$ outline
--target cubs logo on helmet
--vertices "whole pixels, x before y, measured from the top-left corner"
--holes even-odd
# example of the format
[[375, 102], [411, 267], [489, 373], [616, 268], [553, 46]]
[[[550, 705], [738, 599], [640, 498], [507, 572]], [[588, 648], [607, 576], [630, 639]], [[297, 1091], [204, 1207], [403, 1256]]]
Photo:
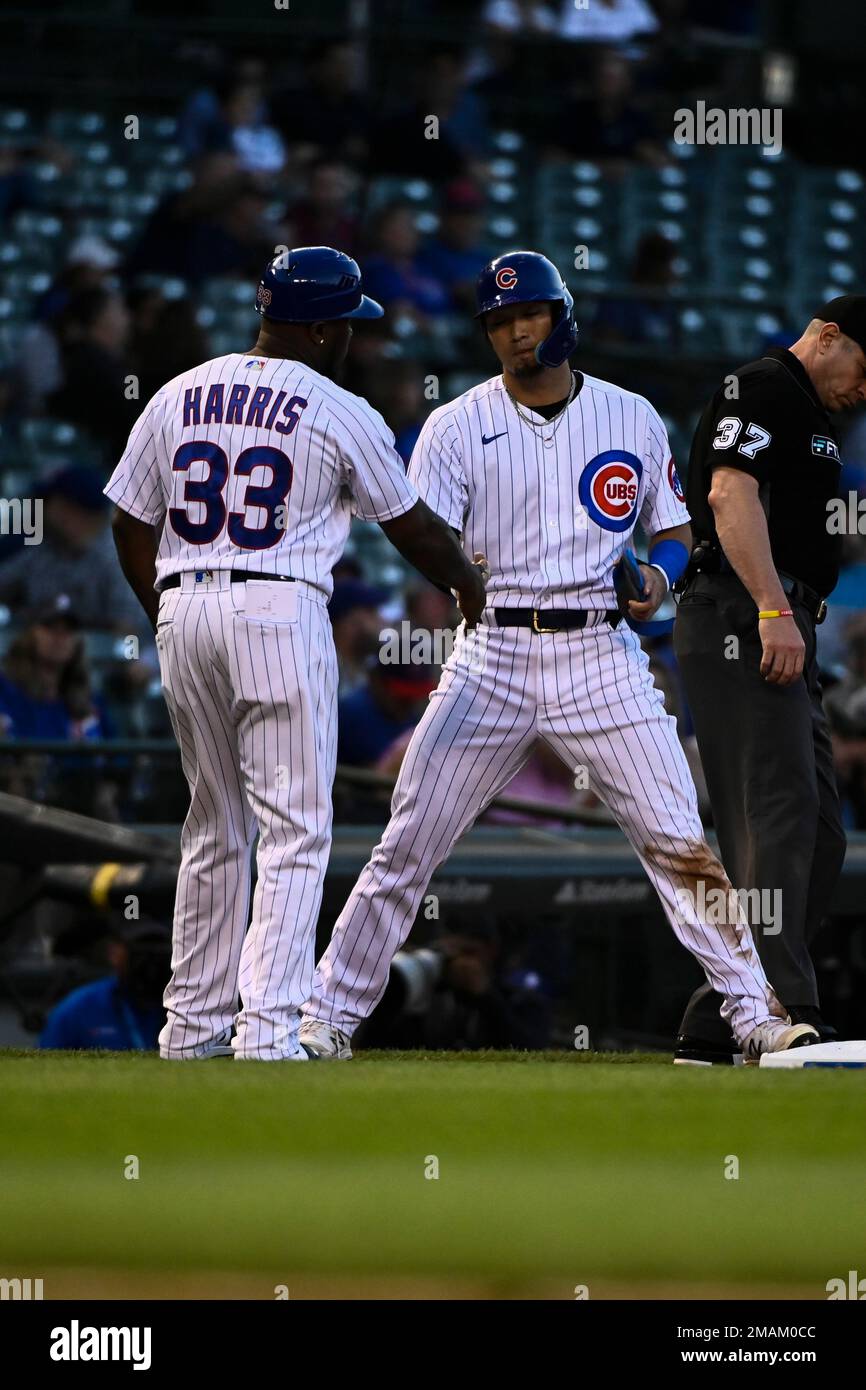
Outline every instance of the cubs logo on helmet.
[[635, 521], [642, 474], [642, 463], [636, 456], [626, 451], [614, 449], [601, 453], [587, 463], [580, 477], [579, 488], [580, 501], [593, 521], [606, 530], [620, 532], [630, 529]]
[[684, 503], [685, 499], [684, 491], [677, 471], [673, 457], [668, 460], [667, 473], [670, 488], [679, 502]]
[[575, 320], [573, 298], [555, 265], [540, 253], [514, 249], [494, 259], [480, 271], [476, 287], [477, 317], [481, 318], [490, 311], [514, 304], [541, 302], [551, 303], [551, 329], [547, 337], [535, 346], [535, 356], [538, 363], [547, 368], [556, 368], [566, 361], [577, 345], [578, 331]]

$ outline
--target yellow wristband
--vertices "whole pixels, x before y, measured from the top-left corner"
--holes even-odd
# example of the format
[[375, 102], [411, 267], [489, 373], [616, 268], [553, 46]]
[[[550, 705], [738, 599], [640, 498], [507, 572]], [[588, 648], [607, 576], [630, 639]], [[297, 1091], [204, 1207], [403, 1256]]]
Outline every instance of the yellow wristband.
[[792, 609], [786, 609], [784, 610], [761, 610], [758, 614], [759, 620], [793, 616]]
[[90, 896], [93, 904], [98, 907], [103, 908], [108, 905], [110, 891], [116, 878], [122, 867], [119, 863], [109, 862], [101, 865], [91, 881], [90, 888]]

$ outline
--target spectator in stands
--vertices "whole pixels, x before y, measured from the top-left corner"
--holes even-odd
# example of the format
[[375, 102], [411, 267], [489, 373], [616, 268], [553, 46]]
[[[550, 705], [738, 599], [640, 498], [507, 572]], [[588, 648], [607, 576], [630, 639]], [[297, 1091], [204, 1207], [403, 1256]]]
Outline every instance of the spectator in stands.
[[418, 269], [445, 286], [450, 293], [452, 306], [455, 310], [475, 312], [475, 285], [479, 272], [495, 253], [483, 239], [485, 199], [478, 187], [470, 179], [451, 181], [444, 190], [440, 225], [437, 233], [422, 246], [417, 258]]
[[132, 288], [128, 297], [132, 321], [131, 359], [139, 379], [139, 405], [144, 405], [168, 380], [209, 359], [211, 354], [206, 333], [197, 322], [195, 307], [187, 295], [168, 296], [158, 282], [142, 277]]
[[866, 616], [861, 614], [849, 622], [846, 631], [848, 646], [846, 674], [826, 691], [824, 701], [832, 736], [834, 759], [840, 794], [852, 814], [857, 828], [866, 828]]
[[308, 83], [275, 98], [273, 103], [274, 119], [297, 160], [303, 162], [326, 158], [344, 160], [350, 164], [362, 162], [366, 156], [370, 121], [370, 108], [365, 95], [359, 90], [362, 60], [358, 46], [349, 40], [327, 40], [315, 50], [307, 64]]
[[[395, 174], [437, 182], [472, 173], [474, 163], [482, 173], [481, 163], [489, 153], [489, 137], [486, 112], [482, 98], [466, 84], [466, 61], [458, 48], [445, 46], [425, 54], [412, 85], [417, 94], [414, 100], [381, 120], [374, 130], [370, 143], [370, 165], [375, 173]], [[430, 116], [437, 120], [436, 138], [430, 138]]]
[[385, 665], [374, 656], [368, 660], [368, 681], [338, 703], [338, 762], [356, 766], [372, 767], [381, 759], [392, 743], [414, 727], [423, 713], [429, 695], [436, 685], [436, 675], [430, 668], [409, 662]]
[[69, 305], [81, 292], [107, 287], [120, 259], [118, 254], [101, 236], [85, 235], [75, 239], [70, 247], [66, 261], [48, 288], [36, 301], [33, 322], [24, 330], [15, 375], [21, 406], [26, 415], [42, 414], [46, 399], [63, 386], [62, 332]]
[[193, 93], [179, 121], [179, 138], [189, 158], [194, 159], [211, 152], [233, 152], [241, 169], [254, 173], [279, 174], [286, 163], [286, 149], [282, 138], [271, 122], [265, 89], [263, 64], [257, 59], [245, 59], [233, 70], [223, 74], [210, 86]]
[[425, 327], [430, 319], [448, 313], [450, 296], [442, 283], [419, 269], [418, 256], [420, 238], [411, 206], [395, 201], [382, 209], [376, 220], [372, 241], [375, 251], [364, 258], [364, 283], [366, 292], [389, 310], [393, 327], [402, 318], [421, 328]]
[[285, 167], [287, 154], [282, 136], [267, 120], [263, 86], [253, 80], [231, 84], [221, 95], [221, 112], [228, 130], [228, 147], [236, 154], [240, 169], [255, 174], [279, 175]]
[[49, 608], [59, 594], [68, 594], [70, 607], [85, 628], [138, 636], [141, 640], [152, 639], [144, 617], [121, 572], [108, 528], [111, 507], [102, 490], [102, 480], [92, 469], [72, 465], [52, 476], [41, 490], [43, 541], [34, 547], [21, 544], [16, 552], [0, 564], [0, 603], [8, 607], [17, 619], [29, 610]]
[[659, 29], [659, 20], [647, 0], [592, 0], [591, 4], [578, 7], [573, 0], [560, 0], [560, 11], [557, 31], [560, 37], [571, 41], [610, 44], [625, 44], [639, 36], [649, 36]]
[[0, 670], [0, 727], [5, 738], [66, 739], [74, 740], [109, 737], [110, 722], [92, 691], [80, 621], [66, 594], [58, 594], [52, 603], [36, 609], [30, 615], [24, 630], [12, 641]]
[[354, 194], [357, 181], [355, 174], [343, 161], [327, 158], [315, 164], [309, 169], [306, 196], [291, 206], [289, 214], [294, 231], [293, 243], [300, 246], [332, 246], [353, 255], [356, 248], [358, 232], [357, 218], [348, 210]]
[[523, 35], [530, 34], [548, 35], [556, 31], [557, 15], [555, 6], [535, 0], [487, 0], [483, 7], [482, 18], [483, 24], [496, 32], [511, 35], [518, 34]]
[[131, 368], [129, 353], [130, 318], [123, 296], [107, 287], [80, 291], [70, 302], [62, 318], [62, 384], [47, 400], [49, 413], [84, 429], [105, 448], [107, 462], [113, 463], [123, 451], [131, 428], [142, 408], [139, 399], [130, 397], [129, 375]]
[[332, 626], [339, 671], [339, 696], [344, 697], [366, 684], [370, 657], [374, 658], [379, 648], [379, 635], [384, 625], [380, 607], [387, 600], [388, 590], [368, 585], [358, 578], [347, 578], [336, 582], [328, 608]]
[[107, 954], [112, 974], [73, 991], [56, 1005], [49, 1015], [39, 1040], [39, 1048], [62, 1050], [155, 1050], [158, 1045], [158, 1035], [165, 1019], [161, 998], [170, 973], [171, 940], [169, 929], [156, 921], [142, 920], [135, 923], [125, 923], [114, 931], [107, 945]]
[[623, 174], [634, 161], [659, 167], [669, 162], [667, 152], [656, 137], [651, 120], [633, 98], [633, 78], [630, 65], [623, 56], [613, 51], [604, 51], [596, 58], [590, 95], [582, 96], [573, 87], [571, 96], [550, 120], [547, 141], [550, 155], [555, 158], [586, 158], [600, 163], [608, 174]]
[[629, 281], [634, 291], [627, 296], [609, 297], [601, 301], [593, 328], [593, 340], [613, 343], [644, 344], [671, 348], [677, 346], [678, 324], [676, 305], [666, 295], [678, 280], [675, 263], [677, 245], [658, 231], [650, 231], [640, 237], [629, 271]]
[[195, 165], [193, 183], [188, 189], [170, 194], [158, 205], [130, 257], [126, 268], [129, 275], [149, 273], [179, 277], [195, 285], [206, 279], [229, 275], [256, 279], [276, 244], [286, 244], [283, 226], [268, 219], [269, 193], [256, 177], [241, 170], [234, 153], [223, 152], [205, 156]]
[[380, 412], [394, 432], [397, 451], [407, 465], [429, 408], [429, 403], [425, 402], [423, 369], [417, 361], [410, 359], [397, 359], [376, 363], [357, 388]]

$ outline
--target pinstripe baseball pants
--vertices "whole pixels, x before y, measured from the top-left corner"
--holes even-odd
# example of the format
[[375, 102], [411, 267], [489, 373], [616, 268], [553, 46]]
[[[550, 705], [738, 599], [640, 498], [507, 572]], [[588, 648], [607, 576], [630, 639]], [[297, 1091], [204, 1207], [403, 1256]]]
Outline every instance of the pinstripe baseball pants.
[[720, 923], [699, 920], [700, 885], [727, 893], [731, 887], [703, 835], [694, 788], [673, 719], [667, 715], [637, 637], [624, 623], [613, 629], [605, 621], [570, 632], [538, 635], [526, 628], [501, 628], [484, 621], [474, 634], [462, 632], [409, 745], [393, 795], [391, 820], [350, 896], [316, 971], [315, 986], [304, 1014], [334, 1024], [349, 1033], [371, 1012], [385, 990], [391, 959], [408, 934], [433, 873], [462, 834], [526, 761], [538, 739], [544, 740], [570, 768], [587, 768], [589, 784], [609, 806], [647, 871], [679, 940], [693, 953], [724, 1000], [722, 1012], [741, 1042], [760, 1021], [785, 1015], [767, 982], [745, 920]]
[[[312, 989], [315, 931], [331, 837], [331, 792], [336, 760], [336, 660], [324, 594], [305, 583], [230, 582], [227, 572], [214, 571], [205, 584], [186, 574], [180, 587], [161, 594], [157, 640], [163, 688], [192, 798], [181, 836], [182, 857], [174, 912], [172, 974], [164, 996], [168, 1019], [160, 1035], [160, 1055], [169, 1059], [201, 1056], [236, 1023], [235, 1058], [296, 1059], [299, 1010]], [[250, 918], [251, 851], [257, 831], [257, 881]]]

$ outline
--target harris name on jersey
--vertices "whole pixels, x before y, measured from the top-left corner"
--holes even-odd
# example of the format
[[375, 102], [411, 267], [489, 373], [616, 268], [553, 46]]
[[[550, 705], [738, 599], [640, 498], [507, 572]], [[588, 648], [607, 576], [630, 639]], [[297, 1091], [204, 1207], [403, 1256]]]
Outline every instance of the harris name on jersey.
[[[253, 387], [250, 383], [236, 382], [231, 384], [227, 394], [224, 382], [210, 384], [204, 397], [202, 384], [185, 389], [183, 396], [183, 427], [206, 425], [238, 425], [250, 428], [272, 428], [281, 435], [291, 435], [297, 424], [301, 413], [308, 405], [307, 399], [298, 395], [288, 397], [288, 392], [267, 386]], [[244, 364], [247, 369], [255, 369], [258, 362], [264, 363], [264, 359], [250, 359]]]

